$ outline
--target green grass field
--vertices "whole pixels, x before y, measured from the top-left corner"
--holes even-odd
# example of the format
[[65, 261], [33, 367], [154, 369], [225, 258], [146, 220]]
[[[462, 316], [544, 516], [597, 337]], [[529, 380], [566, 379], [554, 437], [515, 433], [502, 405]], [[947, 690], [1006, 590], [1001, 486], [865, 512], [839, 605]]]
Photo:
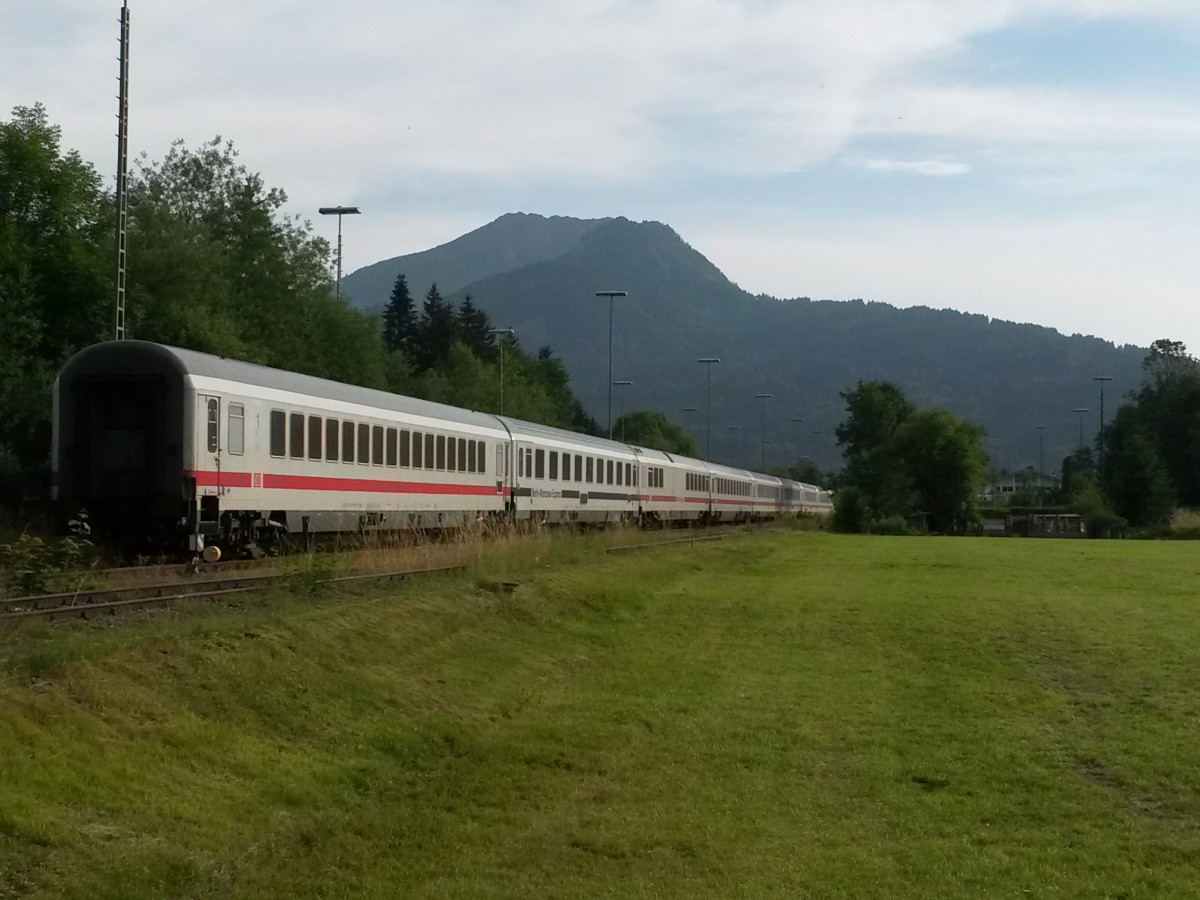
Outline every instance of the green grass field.
[[[605, 557], [597, 541], [544, 539], [512, 553], [480, 553], [475, 575], [350, 596], [281, 596], [235, 609], [199, 608], [122, 620], [0, 633], [0, 896], [69, 897], [1183, 897], [1200, 895], [1200, 557], [1195, 543], [843, 537], [817, 533], [770, 533]], [[513, 594], [494, 589], [497, 579], [520, 582]]]

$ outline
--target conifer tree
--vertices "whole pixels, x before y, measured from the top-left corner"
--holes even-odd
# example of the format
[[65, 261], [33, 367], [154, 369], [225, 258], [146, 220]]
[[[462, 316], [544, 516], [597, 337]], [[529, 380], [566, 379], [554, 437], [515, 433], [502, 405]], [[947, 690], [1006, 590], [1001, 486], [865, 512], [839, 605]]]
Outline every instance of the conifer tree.
[[494, 337], [491, 332], [493, 326], [486, 312], [474, 305], [471, 295], [466, 295], [458, 311], [457, 322], [459, 338], [478, 359], [486, 362], [496, 356]]
[[404, 273], [398, 273], [387, 305], [383, 314], [383, 340], [385, 348], [390, 352], [400, 351], [411, 354], [416, 320], [414, 304]]
[[440, 293], [435, 282], [427, 292], [415, 336], [416, 340], [411, 347], [411, 355], [417, 370], [422, 371], [438, 366], [448, 358], [450, 350], [458, 336], [458, 325], [453, 307]]

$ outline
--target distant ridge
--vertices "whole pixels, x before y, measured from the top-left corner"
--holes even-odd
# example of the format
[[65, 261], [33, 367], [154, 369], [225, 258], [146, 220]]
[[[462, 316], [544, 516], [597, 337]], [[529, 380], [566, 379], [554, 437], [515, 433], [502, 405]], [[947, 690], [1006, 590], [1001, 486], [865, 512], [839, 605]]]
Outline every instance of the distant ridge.
[[343, 279], [343, 289], [357, 307], [373, 312], [379, 310], [386, 304], [398, 273], [403, 272], [414, 296], [419, 298], [436, 282], [442, 295], [448, 295], [479, 279], [559, 256], [574, 247], [586, 233], [605, 220], [582, 220], [564, 217], [547, 217], [522, 213], [509, 213], [490, 223], [438, 247], [378, 262], [355, 271]]
[[[566, 363], [576, 394], [602, 425], [607, 407], [608, 304], [595, 290], [627, 290], [614, 304], [613, 376], [633, 383], [625, 394], [626, 410], [654, 408], [688, 427], [705, 447], [705, 373], [698, 357], [722, 357], [712, 371], [712, 457], [748, 466], [761, 464], [763, 440], [761, 393], [772, 393], [765, 410], [768, 467], [807, 454], [826, 466], [838, 464], [833, 430], [845, 415], [841, 395], [861, 379], [894, 380], [919, 406], [943, 406], [988, 428], [987, 448], [1005, 468], [1015, 469], [1039, 463], [1038, 425], [1045, 425], [1045, 458], [1048, 471], [1079, 443], [1077, 408], [1097, 409], [1091, 377], [1099, 371], [1114, 377], [1109, 396], [1117, 399], [1138, 384], [1144, 350], [1079, 335], [1067, 337], [1049, 328], [924, 307], [900, 309], [882, 302], [781, 299], [746, 293], [665, 224], [619, 218], [588, 220], [511, 213], [440, 247], [375, 264], [344, 279], [344, 289], [362, 309], [380, 310], [401, 270], [418, 300], [435, 280], [445, 295], [458, 299], [468, 292], [498, 325], [515, 327], [521, 344], [531, 351], [548, 344]], [[1098, 429], [1098, 412], [1084, 420], [1084, 440], [1090, 441]], [[363, 276], [375, 270], [375, 286]]]

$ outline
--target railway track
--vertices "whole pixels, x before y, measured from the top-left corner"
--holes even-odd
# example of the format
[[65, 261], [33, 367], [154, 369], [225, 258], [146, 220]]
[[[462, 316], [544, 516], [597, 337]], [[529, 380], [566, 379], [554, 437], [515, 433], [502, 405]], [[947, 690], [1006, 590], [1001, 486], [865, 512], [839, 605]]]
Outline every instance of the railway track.
[[[188, 600], [216, 600], [261, 590], [306, 577], [295, 572], [261, 571], [276, 564], [278, 560], [241, 560], [210, 564], [190, 565], [172, 564], [104, 569], [91, 574], [107, 579], [140, 578], [141, 582], [80, 590], [0, 599], [0, 621], [36, 618], [86, 617], [171, 604]], [[333, 585], [371, 582], [393, 582], [420, 575], [447, 573], [465, 569], [463, 563], [336, 576], [320, 579], [316, 583]], [[681, 538], [653, 539], [605, 548], [607, 554], [631, 553], [656, 547], [722, 540], [736, 531], [724, 530]], [[166, 581], [146, 581], [147, 577], [173, 578]]]
[[[298, 577], [293, 573], [269, 573], [199, 579], [194, 581], [136, 585], [14, 598], [0, 599], [0, 621], [34, 618], [86, 617], [148, 607], [163, 606], [185, 600], [212, 600], [262, 590]], [[339, 576], [321, 579], [320, 583], [330, 585], [361, 583], [372, 581], [385, 583], [403, 580], [414, 576], [446, 573], [463, 570], [465, 565], [452, 565]]]

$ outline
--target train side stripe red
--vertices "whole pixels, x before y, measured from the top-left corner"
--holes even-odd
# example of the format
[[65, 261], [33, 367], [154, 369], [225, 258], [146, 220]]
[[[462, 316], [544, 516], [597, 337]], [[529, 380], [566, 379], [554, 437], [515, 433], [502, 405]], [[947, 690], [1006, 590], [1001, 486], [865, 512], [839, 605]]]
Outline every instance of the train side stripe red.
[[[383, 493], [498, 496], [494, 484], [460, 484], [437, 482], [392, 481], [372, 479], [262, 473], [262, 489]], [[215, 486], [248, 488], [252, 486], [252, 474], [247, 472], [221, 472], [218, 479], [217, 471], [198, 471], [191, 474], [198, 486], [211, 487]]]

